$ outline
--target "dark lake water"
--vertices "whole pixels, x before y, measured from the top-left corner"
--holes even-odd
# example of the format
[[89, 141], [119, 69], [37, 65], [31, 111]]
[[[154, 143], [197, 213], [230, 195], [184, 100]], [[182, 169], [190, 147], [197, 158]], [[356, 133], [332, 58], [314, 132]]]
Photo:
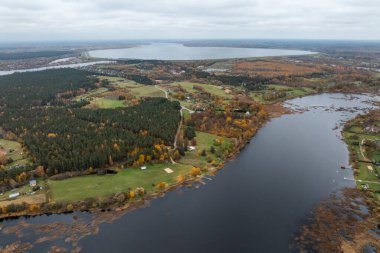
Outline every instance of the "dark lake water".
[[217, 47], [188, 47], [181, 44], [173, 43], [154, 43], [152, 44], [120, 49], [109, 49], [88, 51], [89, 55], [93, 57], [111, 59], [132, 59], [155, 60], [195, 60], [218, 59], [244, 58], [259, 57], [282, 56], [313, 54], [313, 52], [296, 50], [272, 49], [250, 48]]
[[[150, 252], [219, 252], [291, 252], [289, 245], [293, 235], [308, 216], [310, 209], [322, 199], [334, 191], [344, 187], [353, 187], [353, 182], [343, 178], [352, 176], [351, 170], [340, 170], [339, 163], [348, 163], [348, 149], [340, 137], [340, 129], [332, 130], [338, 125], [370, 107], [365, 101], [379, 99], [379, 97], [357, 96], [352, 97], [339, 94], [323, 94], [291, 100], [288, 106], [300, 109], [310, 109], [302, 113], [287, 115], [272, 120], [262, 128], [236, 159], [227, 163], [224, 169], [198, 188], [182, 188], [168, 193], [165, 197], [151, 201], [150, 206], [127, 213], [110, 223], [100, 223], [98, 234], [90, 235], [79, 241], [78, 246], [82, 248], [82, 252], [94, 253], [110, 252], [114, 253], [129, 252], [135, 253]], [[57, 220], [69, 224], [74, 223], [73, 214], [35, 217], [25, 221], [29, 223], [46, 224]], [[15, 241], [34, 241], [41, 234], [30, 231], [26, 237], [17, 238], [13, 233], [0, 235], [0, 244], [5, 245]], [[59, 240], [35, 244], [30, 252], [47, 252], [51, 245], [68, 246], [63, 242], [64, 234]], [[23, 218], [15, 221], [6, 221], [1, 224], [3, 231], [8, 227], [16, 225], [26, 220]], [[91, 214], [78, 213], [84, 220], [84, 224], [91, 224]], [[352, 111], [335, 111], [341, 107]]]

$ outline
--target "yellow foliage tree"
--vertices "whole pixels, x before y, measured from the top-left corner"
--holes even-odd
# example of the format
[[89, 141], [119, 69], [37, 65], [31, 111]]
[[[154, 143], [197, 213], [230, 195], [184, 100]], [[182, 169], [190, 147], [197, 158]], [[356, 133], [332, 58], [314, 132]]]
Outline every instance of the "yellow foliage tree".
[[177, 176], [176, 179], [177, 182], [180, 183], [184, 182], [186, 179], [184, 175], [181, 174]]
[[201, 174], [201, 169], [197, 167], [193, 167], [190, 172], [190, 175], [194, 177], [195, 177]]
[[130, 199], [131, 199], [135, 198], [136, 194], [135, 191], [129, 191], [128, 195]]
[[33, 212], [34, 211], [38, 211], [40, 208], [41, 207], [37, 204], [30, 204], [28, 208], [29, 210], [29, 211]]
[[45, 175], [45, 171], [43, 166], [37, 166], [37, 168], [35, 170], [35, 174], [39, 177], [43, 177]]
[[113, 163], [113, 159], [111, 155], [109, 155], [108, 158], [109, 165], [111, 165], [112, 167]]
[[155, 149], [161, 152], [162, 150], [161, 145], [159, 144], [155, 144], [154, 147]]
[[47, 137], [50, 138], [56, 138], [57, 136], [57, 134], [53, 133], [48, 133]]
[[157, 184], [156, 187], [160, 190], [164, 190], [166, 188], [167, 184], [165, 182], [161, 182]]
[[113, 148], [118, 151], [120, 151], [120, 148], [118, 144], [116, 143], [114, 143]]
[[23, 172], [19, 174], [17, 178], [19, 183], [25, 182], [28, 176], [26, 172]]
[[144, 154], [140, 154], [138, 161], [139, 164], [141, 165], [145, 163], [145, 155]]
[[140, 187], [136, 188], [135, 192], [139, 195], [141, 196], [145, 194], [145, 189], [143, 187]]

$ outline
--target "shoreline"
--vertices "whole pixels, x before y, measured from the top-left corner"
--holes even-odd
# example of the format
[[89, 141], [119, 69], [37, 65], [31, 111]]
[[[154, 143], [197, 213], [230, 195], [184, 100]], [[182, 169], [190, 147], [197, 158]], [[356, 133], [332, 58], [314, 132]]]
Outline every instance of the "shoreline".
[[[186, 180], [183, 182], [171, 185], [161, 192], [149, 194], [145, 196], [136, 198], [134, 200], [108, 206], [104, 208], [100, 208], [82, 209], [79, 207], [73, 210], [69, 211], [62, 209], [54, 212], [44, 213], [27, 214], [19, 216], [3, 218], [4, 223], [0, 226], [0, 230], [4, 230], [5, 233], [18, 233], [26, 228], [36, 231], [43, 229], [46, 225], [42, 224], [28, 225], [34, 220], [47, 219], [51, 220], [72, 219], [75, 224], [79, 226], [83, 224], [78, 221], [84, 221], [84, 224], [88, 224], [88, 218], [91, 222], [88, 228], [84, 227], [76, 231], [74, 235], [66, 234], [67, 238], [74, 238], [71, 247], [79, 250], [80, 248], [77, 243], [82, 237], [78, 239], [78, 235], [85, 237], [87, 235], [92, 236], [99, 232], [99, 225], [105, 223], [112, 223], [117, 224], [117, 220], [126, 216], [126, 214], [134, 216], [130, 212], [137, 209], [154, 207], [165, 199], [157, 200], [156, 199], [165, 197], [170, 199], [183, 191], [190, 193], [206, 184], [208, 180], [202, 179], [208, 175], [209, 173], [201, 177], [197, 177]], [[312, 210], [311, 215], [319, 215], [311, 221], [323, 222], [317, 224], [329, 224], [329, 222], [335, 226], [340, 226], [345, 227], [346, 224], [350, 224], [351, 220], [347, 220], [344, 224], [339, 224], [343, 218], [348, 218], [343, 215], [351, 214], [351, 211], [356, 212], [357, 210], [353, 208], [349, 210], [342, 209], [342, 217], [339, 214], [331, 218], [322, 216], [331, 214], [332, 209], [327, 205], [323, 205], [323, 203], [329, 204], [330, 197], [325, 197], [328, 199], [320, 201]], [[344, 203], [358, 200], [357, 198], [365, 194], [354, 187], [346, 191], [351, 194], [342, 196], [337, 194], [332, 196], [337, 196], [335, 204], [344, 208]], [[218, 168], [213, 172], [217, 173], [229, 165], [226, 163], [235, 159], [243, 149], [248, 147], [246, 142], [242, 142], [241, 148], [234, 148], [230, 154]], [[64, 224], [60, 224], [56, 223], [52, 224], [48, 233], [53, 233], [52, 230], [58, 230], [67, 233], [71, 233], [70, 226], [71, 222]], [[307, 239], [303, 240], [297, 232], [294, 240], [289, 241], [289, 247], [293, 248], [305, 245], [307, 246]], [[354, 234], [359, 236], [360, 228], [367, 224], [374, 224], [372, 219], [366, 219], [364, 223], [357, 223], [360, 225], [357, 229], [350, 231], [350, 235]], [[342, 248], [355, 248], [351, 242], [347, 241], [343, 241], [338, 244]], [[324, 232], [326, 236], [331, 234], [335, 236], [334, 231], [332, 228], [331, 230], [322, 230], [322, 234], [316, 234], [322, 238]], [[257, 129], [260, 129], [276, 117], [269, 118]], [[317, 212], [319, 207], [327, 207], [322, 213]], [[365, 203], [365, 197], [359, 202], [366, 206], [369, 203]], [[53, 234], [49, 241], [57, 240], [57, 237]], [[298, 114], [304, 111], [293, 110], [293, 113]], [[10, 227], [5, 224], [11, 222], [12, 226]], [[301, 231], [309, 235], [306, 229]], [[174, 190], [169, 196], [165, 195]], [[181, 187], [194, 188], [192, 189], [186, 189]], [[16, 248], [24, 245], [15, 245]], [[28, 218], [34, 218], [29, 222]], [[314, 241], [318, 243], [318, 237]], [[346, 192], [345, 187], [341, 190]], [[355, 237], [355, 240], [359, 240], [360, 238]], [[253, 133], [251, 140], [255, 135]], [[311, 230], [313, 234], [315, 230]], [[293, 109], [293, 106], [288, 109]], [[209, 187], [212, 187], [211, 182]], [[53, 213], [54, 215], [49, 218]]]
[[[93, 213], [105, 211], [126, 211], [130, 209], [133, 210], [141, 207], [149, 201], [162, 197], [167, 193], [181, 187], [192, 187], [196, 182], [203, 183], [202, 179], [205, 177], [214, 175], [224, 168], [226, 163], [235, 159], [239, 154], [250, 142], [257, 132], [271, 120], [285, 115], [302, 112], [303, 111], [294, 110], [283, 105], [294, 97], [283, 101], [279, 101], [272, 104], [263, 105], [268, 113], [268, 117], [265, 122], [260, 124], [249, 138], [245, 139], [242, 145], [235, 148], [223, 162], [214, 168], [214, 171], [203, 174], [194, 178], [189, 178], [181, 182], [172, 184], [160, 192], [155, 192], [145, 195], [137, 197], [131, 200], [126, 198], [125, 201], [107, 204], [109, 205], [102, 208], [96, 207], [84, 207], [83, 204], [84, 199], [82, 200], [70, 202], [64, 202], [65, 207], [54, 209], [48, 211], [42, 210], [34, 210], [32, 211], [27, 209], [20, 212], [4, 213], [0, 215], [0, 221], [11, 219], [16, 219], [22, 217], [33, 217], [52, 214], [72, 213], [76, 211]], [[309, 94], [301, 97], [321, 94], [320, 92], [316, 94]], [[74, 207], [70, 210], [67, 209], [67, 205]], [[343, 93], [344, 94], [363, 94], [361, 93]], [[54, 200], [51, 204], [57, 204]], [[117, 192], [113, 193], [117, 195]], [[45, 203], [49, 205], [49, 202]]]
[[[370, 196], [369, 192], [370, 193], [374, 192], [369, 189], [363, 189], [363, 185], [368, 185], [366, 181], [361, 182], [360, 173], [360, 168], [359, 163], [365, 163], [369, 165], [375, 166], [375, 171], [372, 173], [376, 173], [376, 166], [373, 161], [369, 160], [367, 157], [363, 157], [360, 159], [355, 149], [354, 145], [350, 139], [350, 138], [357, 133], [350, 132], [350, 128], [353, 127], [355, 122], [361, 117], [366, 117], [375, 111], [380, 109], [373, 109], [368, 112], [364, 114], [361, 114], [352, 119], [345, 122], [344, 126], [341, 132], [342, 138], [347, 147], [349, 154], [349, 163], [353, 172], [354, 179], [355, 183], [355, 188], [360, 191], [365, 193], [366, 198], [371, 202], [374, 201], [380, 203], [380, 199], [376, 199], [376, 196]], [[360, 153], [361, 151], [361, 144], [359, 144]], [[364, 155], [361, 153], [362, 157]], [[356, 134], [360, 135], [359, 133]]]
[[[217, 166], [213, 166], [214, 170], [193, 178], [189, 178], [181, 182], [169, 185], [167, 188], [160, 192], [155, 192], [133, 199], [134, 200], [127, 199], [121, 203], [112, 203], [103, 208], [96, 207], [94, 208], [83, 208], [81, 204], [84, 200], [63, 203], [66, 204], [65, 208], [59, 208], [47, 211], [41, 210], [37, 210], [31, 211], [27, 209], [20, 212], [8, 213], [0, 214], [0, 222], [6, 220], [17, 219], [23, 217], [34, 217], [46, 215], [72, 213], [77, 211], [82, 212], [88, 212], [93, 213], [107, 211], [128, 211], [143, 207], [146, 202], [165, 196], [165, 194], [181, 187], [192, 187], [196, 182], [203, 183], [202, 179], [205, 177], [214, 175], [224, 168], [226, 163], [235, 159], [240, 153], [250, 142], [257, 132], [271, 120], [286, 114], [290, 114], [296, 112], [283, 106], [284, 101], [280, 101], [273, 104], [276, 109], [280, 109], [278, 112], [268, 113], [268, 118], [256, 128], [252, 136], [244, 140], [243, 145], [236, 147], [225, 159], [222, 163]], [[72, 210], [67, 210], [66, 205], [70, 205], [74, 206]], [[45, 203], [49, 205], [49, 202]]]

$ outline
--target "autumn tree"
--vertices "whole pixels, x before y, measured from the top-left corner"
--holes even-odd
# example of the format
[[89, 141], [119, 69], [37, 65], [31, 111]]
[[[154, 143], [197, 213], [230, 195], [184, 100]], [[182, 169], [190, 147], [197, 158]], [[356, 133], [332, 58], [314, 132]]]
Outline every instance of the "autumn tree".
[[164, 182], [159, 182], [156, 186], [156, 188], [160, 190], [164, 190], [167, 186], [168, 185]]
[[197, 167], [193, 167], [190, 172], [190, 175], [194, 177], [195, 177], [201, 174], [201, 169]]

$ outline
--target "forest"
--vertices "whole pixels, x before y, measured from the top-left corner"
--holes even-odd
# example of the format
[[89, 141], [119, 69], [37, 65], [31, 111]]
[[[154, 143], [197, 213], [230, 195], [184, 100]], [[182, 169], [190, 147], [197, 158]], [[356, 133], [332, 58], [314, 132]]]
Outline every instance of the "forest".
[[[147, 98], [137, 105], [127, 108], [93, 110], [64, 104], [83, 89], [89, 89], [97, 85], [98, 80], [88, 76], [89, 72], [68, 69], [66, 70], [50, 70], [41, 72], [17, 74], [6, 76], [0, 78], [0, 105], [2, 109], [0, 116], [0, 137], [17, 140], [21, 142], [30, 154], [35, 166], [43, 166], [46, 172], [50, 176], [70, 171], [82, 171], [110, 166], [117, 162], [122, 162], [129, 165], [138, 165], [148, 161], [168, 159], [166, 147], [172, 145], [180, 120], [180, 106], [178, 102], [171, 102], [163, 98]], [[23, 168], [19, 171], [0, 171], [0, 179], [4, 183], [9, 177], [17, 181], [23, 179], [18, 172], [22, 173], [33, 168]]]
[[159, 159], [161, 154], [152, 152], [155, 144], [172, 145], [180, 118], [178, 102], [170, 102], [162, 98], [152, 98], [146, 100], [138, 105], [125, 109], [104, 109], [94, 110], [88, 109], [44, 108], [24, 110], [13, 109], [5, 111], [0, 117], [0, 121], [4, 130], [12, 132], [22, 139], [25, 145], [30, 152], [36, 164], [44, 166], [50, 176], [68, 171], [84, 170], [91, 167], [100, 168], [118, 161], [124, 161], [128, 164], [132, 164], [141, 154], [150, 156], [152, 160]]
[[11, 75], [0, 76], [0, 108], [29, 108], [32, 106], [44, 106], [49, 104], [47, 103], [59, 104], [63, 100], [71, 98], [80, 93], [95, 87], [97, 81], [95, 78], [87, 77], [91, 74], [80, 70], [70, 69], [53, 69], [40, 72], [34, 72], [18, 73]]
[[30, 59], [44, 57], [56, 57], [66, 55], [72, 53], [71, 51], [38, 51], [34, 52], [16, 52], [4, 53], [0, 53], [0, 60], [17, 60]]

